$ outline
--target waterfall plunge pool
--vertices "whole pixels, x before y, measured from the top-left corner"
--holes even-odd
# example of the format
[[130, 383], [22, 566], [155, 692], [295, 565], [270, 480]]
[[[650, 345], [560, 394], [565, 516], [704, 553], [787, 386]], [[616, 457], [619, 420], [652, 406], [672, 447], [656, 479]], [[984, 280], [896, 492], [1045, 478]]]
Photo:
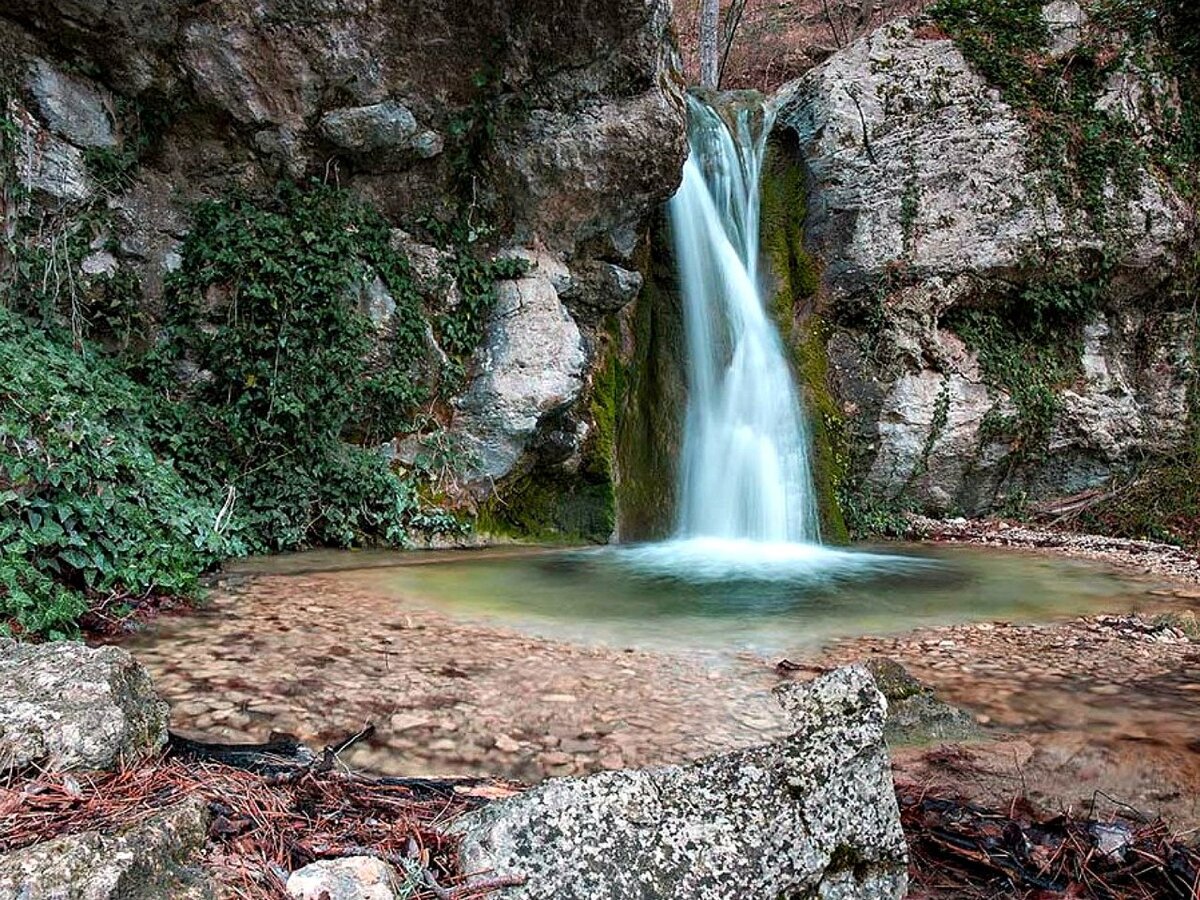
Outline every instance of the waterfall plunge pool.
[[745, 651], [769, 654], [795, 652], [841, 638], [898, 633], [923, 627], [996, 620], [1034, 622], [1099, 611], [1134, 611], [1152, 601], [1155, 582], [1133, 579], [1095, 562], [1055, 555], [944, 545], [891, 545], [850, 550], [825, 546], [706, 538], [637, 545], [578, 548], [501, 547], [478, 550], [414, 552], [362, 551], [318, 551], [234, 563], [231, 572], [257, 574], [326, 572], [356, 585], [368, 585], [378, 600], [362, 612], [364, 632], [383, 607], [419, 608], [545, 638], [600, 645], [723, 655]]

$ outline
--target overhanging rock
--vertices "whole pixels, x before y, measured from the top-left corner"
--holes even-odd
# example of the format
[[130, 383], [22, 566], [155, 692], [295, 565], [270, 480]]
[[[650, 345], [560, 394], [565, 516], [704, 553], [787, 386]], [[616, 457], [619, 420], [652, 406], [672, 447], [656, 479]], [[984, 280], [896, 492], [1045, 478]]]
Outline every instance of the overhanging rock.
[[460, 821], [462, 871], [526, 877], [525, 883], [498, 895], [508, 900], [629, 900], [655, 898], [701, 900], [768, 900], [815, 898], [823, 900], [879, 900], [903, 897], [907, 886], [906, 850], [883, 737], [886, 703], [865, 668], [840, 669], [808, 684], [785, 686], [777, 691], [780, 702], [795, 718], [797, 731], [781, 742], [681, 765], [644, 770], [607, 772], [580, 779], [558, 779], [468, 815]]

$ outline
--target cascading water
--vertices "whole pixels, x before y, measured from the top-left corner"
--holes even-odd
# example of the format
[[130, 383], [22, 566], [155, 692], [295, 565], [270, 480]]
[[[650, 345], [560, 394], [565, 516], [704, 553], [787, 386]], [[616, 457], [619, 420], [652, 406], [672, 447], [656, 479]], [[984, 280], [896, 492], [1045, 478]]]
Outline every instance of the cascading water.
[[934, 563], [909, 557], [864, 553], [821, 546], [816, 498], [809, 465], [809, 436], [803, 409], [781, 341], [763, 304], [758, 275], [761, 170], [773, 113], [760, 104], [734, 103], [725, 114], [697, 97], [689, 98], [689, 154], [680, 188], [668, 206], [684, 304], [689, 392], [679, 482], [679, 513], [676, 538], [661, 543], [619, 547], [602, 558], [613, 559], [623, 570], [658, 579], [718, 586], [723, 603], [746, 601], [760, 607], [801, 602], [806, 590], [831, 583], [927, 569]]
[[689, 393], [681, 468], [678, 529], [680, 537], [738, 539], [760, 542], [818, 542], [819, 522], [809, 463], [807, 426], [781, 341], [765, 309], [758, 280], [760, 179], [771, 112], [757, 104], [732, 106], [728, 123], [719, 111], [698, 98], [689, 97], [689, 153], [681, 186], [668, 207], [685, 308]]

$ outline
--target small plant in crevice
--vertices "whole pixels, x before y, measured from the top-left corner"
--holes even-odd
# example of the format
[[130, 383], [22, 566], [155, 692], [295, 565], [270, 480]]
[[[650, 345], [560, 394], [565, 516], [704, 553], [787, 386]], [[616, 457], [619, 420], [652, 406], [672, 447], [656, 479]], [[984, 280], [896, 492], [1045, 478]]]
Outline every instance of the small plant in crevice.
[[1049, 273], [1029, 284], [1016, 295], [994, 306], [953, 308], [942, 323], [960, 336], [977, 354], [987, 386], [1004, 395], [1008, 403], [997, 402], [984, 418], [980, 440], [1009, 442], [1013, 463], [1041, 459], [1061, 408], [1061, 390], [1078, 376], [1082, 346], [1082, 327], [1087, 318], [1099, 310], [1107, 281], [1107, 269], [1102, 261], [1097, 275], [1087, 279]]

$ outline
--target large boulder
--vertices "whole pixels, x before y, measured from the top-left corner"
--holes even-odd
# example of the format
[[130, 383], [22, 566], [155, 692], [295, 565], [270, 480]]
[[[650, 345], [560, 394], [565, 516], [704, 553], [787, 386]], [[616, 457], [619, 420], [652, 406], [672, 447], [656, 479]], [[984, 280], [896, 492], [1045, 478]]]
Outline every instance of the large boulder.
[[477, 375], [459, 401], [454, 426], [463, 439], [471, 458], [469, 479], [483, 485], [511, 472], [542, 419], [571, 405], [580, 395], [587, 358], [581, 332], [558, 295], [570, 282], [570, 273], [553, 255], [525, 254], [532, 267], [524, 277], [503, 283], [480, 350], [476, 355]]
[[793, 133], [812, 179], [805, 238], [826, 265], [826, 282], [835, 293], [849, 294], [874, 286], [899, 264], [913, 277], [1018, 276], [1045, 247], [1052, 246], [1060, 259], [1081, 258], [1109, 246], [1120, 254], [1113, 265], [1133, 271], [1142, 291], [1168, 276], [1191, 240], [1192, 214], [1169, 184], [1143, 169], [1134, 192], [1112, 200], [1128, 207], [1108, 224], [1121, 232], [1103, 234], [1062, 207], [1051, 186], [1055, 173], [1031, 161], [1028, 149], [1034, 143], [1027, 123], [969, 64], [953, 40], [929, 37], [905, 19], [884, 26], [846, 48], [778, 93], [778, 123]]
[[[1037, 145], [1028, 118], [970, 65], [959, 47], [930, 24], [898, 19], [854, 42], [778, 93], [776, 146], [808, 175], [804, 245], [823, 272], [818, 307], [828, 320], [829, 384], [842, 409], [861, 481], [870, 493], [916, 503], [930, 513], [985, 513], [1013, 503], [1037, 502], [1093, 489], [1149, 456], [1173, 452], [1190, 429], [1187, 396], [1195, 354], [1187, 310], [1164, 308], [1169, 281], [1188, 257], [1195, 237], [1195, 215], [1160, 171], [1142, 162], [1120, 188], [1110, 183], [1103, 220], [1061, 198], [1062, 171], [1029, 149]], [[1068, 290], [1091, 278], [1079, 291], [1102, 292], [1103, 302], [1041, 342], [1061, 351], [1057, 370], [1042, 362], [1029, 374], [980, 354], [989, 348], [967, 341], [957, 319], [966, 310], [1006, 310], [1033, 318], [1039, 290]], [[1165, 74], [1142, 71], [1131, 60], [1095, 102], [1131, 119], [1138, 135], [1155, 129], [1151, 104], [1106, 99], [1128, 83], [1169, 103], [1173, 91]], [[1045, 8], [1050, 54], [1069, 51], [1091, 28], [1077, 3], [1055, 2]], [[1048, 383], [1056, 399], [1030, 413], [1039, 384]], [[1013, 383], [1043, 379], [1032, 389]], [[1103, 258], [1103, 277], [1092, 276]]]
[[0, 638], [0, 770], [33, 766], [51, 769], [109, 769], [157, 752], [166, 744], [168, 708], [155, 694], [148, 674], [126, 651], [113, 647], [92, 649], [78, 643], [24, 644]]
[[794, 715], [797, 731], [782, 742], [681, 765], [646, 770], [606, 772], [580, 779], [557, 779], [468, 815], [455, 826], [462, 837], [460, 862], [464, 871], [527, 877], [523, 885], [504, 892], [505, 900], [618, 900], [687, 897], [696, 900], [775, 900], [781, 896], [879, 900], [903, 897], [907, 885], [906, 854], [883, 736], [886, 703], [864, 668], [840, 669], [807, 685], [788, 685], [779, 693], [781, 703]]
[[213, 900], [217, 895], [216, 886], [194, 863], [206, 844], [209, 817], [206, 805], [198, 800], [189, 800], [158, 812], [139, 825], [118, 833], [86, 832], [64, 836], [0, 855], [0, 900], [163, 900]]

